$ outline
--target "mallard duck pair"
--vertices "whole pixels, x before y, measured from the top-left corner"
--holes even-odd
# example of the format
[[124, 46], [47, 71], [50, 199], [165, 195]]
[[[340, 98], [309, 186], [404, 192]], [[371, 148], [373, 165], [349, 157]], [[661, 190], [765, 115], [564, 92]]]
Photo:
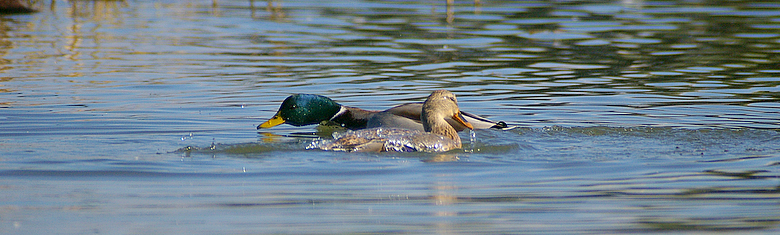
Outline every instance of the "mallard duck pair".
[[[416, 130], [424, 130], [421, 119], [423, 102], [407, 103], [382, 111], [371, 111], [342, 105], [325, 96], [310, 94], [295, 94], [286, 98], [275, 115], [269, 120], [259, 125], [257, 129], [270, 128], [282, 124], [287, 124], [295, 126], [302, 126], [318, 124], [333, 124], [353, 130], [378, 127], [395, 127]], [[474, 129], [504, 129], [509, 128], [507, 124], [501, 121], [495, 122], [479, 116], [465, 112], [460, 112], [465, 120], [473, 125]], [[459, 132], [467, 128], [449, 117], [446, 121]]]
[[503, 129], [508, 127], [504, 122], [494, 122], [478, 116], [460, 111], [454, 94], [445, 90], [436, 90], [422, 103], [412, 103], [400, 105], [384, 111], [370, 111], [352, 107], [343, 106], [324, 96], [307, 94], [296, 94], [285, 99], [275, 116], [256, 128], [268, 128], [285, 123], [296, 126], [302, 126], [329, 122], [357, 131], [350, 131], [343, 134], [334, 134], [334, 140], [326, 140], [316, 141], [308, 147], [326, 150], [349, 151], [402, 151], [443, 152], [461, 147], [461, 142], [457, 132], [466, 129], [486, 129], [490, 128]]

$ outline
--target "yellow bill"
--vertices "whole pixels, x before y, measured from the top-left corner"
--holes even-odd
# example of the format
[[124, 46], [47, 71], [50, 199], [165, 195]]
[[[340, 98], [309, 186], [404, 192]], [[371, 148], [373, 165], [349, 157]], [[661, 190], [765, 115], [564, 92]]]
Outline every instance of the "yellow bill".
[[277, 113], [274, 117], [258, 126], [258, 130], [260, 128], [270, 128], [285, 123], [285, 120]]

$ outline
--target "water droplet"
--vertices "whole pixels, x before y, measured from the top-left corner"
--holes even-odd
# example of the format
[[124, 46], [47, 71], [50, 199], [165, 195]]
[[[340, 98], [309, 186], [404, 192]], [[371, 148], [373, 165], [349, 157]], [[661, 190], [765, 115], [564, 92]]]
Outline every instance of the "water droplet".
[[467, 151], [473, 153], [475, 148], [476, 148], [476, 141], [477, 143], [476, 132], [473, 130], [469, 129], [470, 135], [470, 150]]

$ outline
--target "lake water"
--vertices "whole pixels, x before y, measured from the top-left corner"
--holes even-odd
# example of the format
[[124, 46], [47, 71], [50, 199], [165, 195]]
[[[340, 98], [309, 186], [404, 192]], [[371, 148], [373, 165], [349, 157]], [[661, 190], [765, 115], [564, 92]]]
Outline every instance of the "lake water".
[[[38, 1], [35, 14], [0, 15], [0, 234], [145, 234], [178, 233], [194, 234], [241, 233], [331, 234], [362, 233], [441, 234], [690, 233], [720, 232], [774, 234], [780, 231], [780, 6], [775, 1], [492, 1], [457, 1], [449, 6], [443, 1], [274, 1], [218, 0], [210, 1]], [[519, 126], [509, 131], [479, 130], [473, 143], [463, 131], [464, 149], [441, 154], [401, 153], [343, 153], [303, 149], [317, 136], [327, 136], [326, 130], [285, 125], [259, 131], [254, 128], [272, 116], [283, 99], [294, 92], [326, 95], [345, 105], [381, 110], [404, 102], [421, 101], [435, 89], [448, 89], [457, 95], [462, 110]]]

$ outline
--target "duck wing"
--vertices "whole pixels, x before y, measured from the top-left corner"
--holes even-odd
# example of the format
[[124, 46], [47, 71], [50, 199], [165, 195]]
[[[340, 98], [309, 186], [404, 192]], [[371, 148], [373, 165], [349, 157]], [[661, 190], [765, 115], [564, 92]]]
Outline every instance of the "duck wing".
[[424, 131], [424, 129], [420, 117], [422, 109], [422, 103], [409, 103], [407, 104], [399, 105], [387, 110], [373, 114], [368, 120], [366, 126], [367, 128], [382, 127], [403, 128], [404, 129]]
[[[416, 103], [410, 103], [399, 105], [374, 115], [369, 121], [368, 128], [375, 127], [396, 127], [420, 130], [422, 130], [421, 115], [423, 102], [418, 102]], [[514, 128], [501, 121], [497, 122], [471, 113], [460, 111], [465, 120], [471, 124], [476, 129], [498, 129], [502, 130]], [[459, 132], [468, 128], [451, 118], [446, 118], [447, 122]], [[374, 119], [372, 124], [372, 119]]]

